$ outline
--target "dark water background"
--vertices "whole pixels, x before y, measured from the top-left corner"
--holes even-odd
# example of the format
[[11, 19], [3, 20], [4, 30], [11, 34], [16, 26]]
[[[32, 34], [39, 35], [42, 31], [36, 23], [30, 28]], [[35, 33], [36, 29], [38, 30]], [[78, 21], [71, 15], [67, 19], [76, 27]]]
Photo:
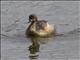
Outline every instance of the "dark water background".
[[[79, 54], [80, 50], [79, 52], [80, 35], [80, 31], [79, 16], [79, 2], [60, 2], [56, 1], [58, 2], [50, 1], [34, 1], [36, 2], [30, 1], [3, 1], [5, 2], [1, 2], [1, 59], [4, 60], [32, 60], [30, 59], [35, 60], [69, 60], [67, 59], [74, 60], [79, 60], [80, 55]], [[25, 24], [28, 22], [28, 15], [33, 13], [36, 14], [39, 18], [40, 19], [44, 19], [48, 21], [51, 25], [55, 25], [56, 26], [56, 30], [59, 35], [54, 37], [53, 35], [53, 37], [45, 38], [31, 38], [25, 37], [25, 31], [28, 25], [29, 24]], [[34, 57], [29, 57], [31, 56], [29, 55], [33, 53], [36, 56]], [[32, 51], [31, 48], [35, 51], [31, 52], [31, 53], [29, 52]], [[34, 48], [32, 48], [33, 45]]]

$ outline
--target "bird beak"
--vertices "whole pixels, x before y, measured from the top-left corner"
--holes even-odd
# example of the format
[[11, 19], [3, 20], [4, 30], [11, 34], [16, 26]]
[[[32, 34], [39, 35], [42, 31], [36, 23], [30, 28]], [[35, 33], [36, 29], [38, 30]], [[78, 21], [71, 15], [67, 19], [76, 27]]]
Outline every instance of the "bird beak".
[[32, 22], [30, 21], [26, 22], [28, 23]]

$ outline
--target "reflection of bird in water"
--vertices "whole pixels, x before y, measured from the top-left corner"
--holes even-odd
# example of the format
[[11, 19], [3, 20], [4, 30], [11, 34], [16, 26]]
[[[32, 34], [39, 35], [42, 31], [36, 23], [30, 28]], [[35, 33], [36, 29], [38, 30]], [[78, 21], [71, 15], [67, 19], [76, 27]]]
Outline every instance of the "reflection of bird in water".
[[28, 56], [32, 59], [34, 59], [38, 57], [40, 55], [36, 54], [39, 52], [39, 48], [40, 46], [37, 40], [32, 40], [32, 45], [29, 46], [30, 56]]
[[26, 33], [29, 35], [33, 35], [34, 37], [34, 35], [39, 36], [47, 36], [55, 33], [55, 29], [53, 25], [52, 27], [50, 24], [49, 25], [47, 21], [43, 20], [38, 21], [37, 16], [33, 14], [32, 13], [29, 17], [29, 23], [31, 23], [27, 29]]

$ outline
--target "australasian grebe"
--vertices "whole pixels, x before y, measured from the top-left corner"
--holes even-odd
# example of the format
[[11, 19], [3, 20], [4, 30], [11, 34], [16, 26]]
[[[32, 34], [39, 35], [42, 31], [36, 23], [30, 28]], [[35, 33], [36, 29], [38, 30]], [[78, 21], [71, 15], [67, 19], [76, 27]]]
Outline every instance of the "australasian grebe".
[[33, 35], [39, 36], [43, 36], [41, 37], [46, 36], [56, 33], [55, 32], [54, 26], [51, 26], [50, 23], [49, 25], [47, 21], [43, 20], [38, 21], [37, 16], [35, 14], [31, 14], [30, 16], [29, 14], [29, 22], [27, 23], [31, 23], [30, 24], [27, 29], [26, 32], [28, 35], [32, 35], [35, 36]]

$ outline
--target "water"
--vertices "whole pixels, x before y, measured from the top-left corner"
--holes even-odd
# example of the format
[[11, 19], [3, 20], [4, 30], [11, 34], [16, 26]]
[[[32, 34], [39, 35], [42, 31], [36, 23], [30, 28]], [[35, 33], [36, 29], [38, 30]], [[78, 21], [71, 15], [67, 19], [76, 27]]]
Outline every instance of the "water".
[[[62, 2], [47, 1], [43, 2], [45, 1], [34, 1], [36, 2], [30, 1], [17, 1], [13, 2], [7, 1], [3, 1], [5, 2], [1, 2], [1, 59], [4, 60], [69, 60], [67, 59], [74, 60], [79, 60], [80, 57], [79, 52], [79, 46], [80, 48], [79, 43], [80, 43], [79, 39], [80, 37], [80, 33], [79, 16], [79, 2], [64, 2], [60, 1]], [[51, 25], [55, 25], [56, 30], [58, 35], [54, 37], [55, 36], [44, 38], [30, 38], [25, 36], [25, 31], [28, 25], [27, 23], [28, 21], [28, 15], [34, 13], [40, 18], [38, 19], [44, 19], [48, 21]], [[31, 56], [32, 55], [34, 56]]]

